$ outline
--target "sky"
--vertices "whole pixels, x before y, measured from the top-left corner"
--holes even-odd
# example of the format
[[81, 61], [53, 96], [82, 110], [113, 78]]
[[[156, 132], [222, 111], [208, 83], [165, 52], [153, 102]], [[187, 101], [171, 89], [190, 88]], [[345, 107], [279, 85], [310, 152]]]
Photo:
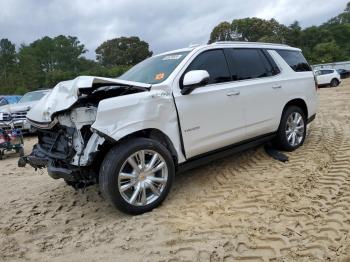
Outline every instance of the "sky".
[[211, 31], [219, 22], [248, 17], [257, 17], [266, 19], [275, 18], [281, 23], [289, 25], [297, 19], [303, 28], [313, 25], [319, 25], [342, 12], [349, 0], [230, 0], [97, 0], [0, 0], [0, 38], [7, 38], [19, 46], [22, 42], [27, 44], [46, 35], [53, 37], [61, 34], [76, 36], [88, 48], [87, 58], [95, 59], [95, 50], [103, 41], [122, 36], [137, 36], [150, 44], [150, 48], [155, 54], [188, 46], [192, 44], [202, 44], [208, 41]]

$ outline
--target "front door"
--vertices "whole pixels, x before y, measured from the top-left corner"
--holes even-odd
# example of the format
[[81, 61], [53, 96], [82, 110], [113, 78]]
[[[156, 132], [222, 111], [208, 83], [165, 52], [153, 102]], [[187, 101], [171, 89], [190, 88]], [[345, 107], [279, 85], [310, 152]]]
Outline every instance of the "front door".
[[174, 91], [175, 101], [178, 111], [184, 145], [187, 159], [189, 158], [221, 148], [241, 141], [245, 139], [245, 119], [243, 110], [244, 106], [240, 88], [233, 85], [223, 50], [221, 49], [216, 49], [203, 52], [196, 57], [186, 70], [185, 73], [194, 70], [205, 70], [209, 73], [210, 77], [208, 85], [197, 88], [188, 95], [182, 95], [179, 88]]

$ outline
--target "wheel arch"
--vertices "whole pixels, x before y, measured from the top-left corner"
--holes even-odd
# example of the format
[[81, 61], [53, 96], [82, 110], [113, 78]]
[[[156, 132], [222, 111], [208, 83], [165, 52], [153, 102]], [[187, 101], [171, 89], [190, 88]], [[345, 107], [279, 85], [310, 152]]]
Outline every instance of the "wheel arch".
[[136, 131], [125, 136], [118, 140], [117, 143], [120, 143], [127, 140], [139, 137], [153, 139], [159, 142], [167, 148], [171, 154], [174, 161], [174, 164], [177, 165], [178, 163], [178, 155], [176, 150], [171, 140], [165, 133], [158, 129], [154, 128], [146, 128], [148, 129], [144, 129]]
[[334, 80], [337, 81], [338, 86], [340, 82], [340, 81], [337, 77], [333, 77], [330, 82], [331, 84], [333, 80], [334, 82]]
[[281, 118], [287, 108], [291, 106], [296, 106], [300, 108], [301, 108], [305, 115], [306, 119], [308, 119], [309, 115], [308, 108], [306, 103], [303, 99], [299, 98], [297, 98], [290, 100], [284, 107], [281, 116]]
[[[93, 169], [97, 175], [102, 163], [104, 159], [107, 154], [114, 146], [131, 139], [136, 138], [146, 138], [153, 139], [159, 142], [168, 149], [171, 155], [174, 162], [175, 167], [179, 164], [179, 159], [178, 154], [171, 140], [165, 133], [158, 129], [152, 128], [148, 128], [146, 129], [138, 130], [126, 135], [120, 139], [116, 140], [102, 134], [102, 136], [106, 138], [103, 144], [101, 144], [96, 152], [92, 152], [91, 158], [94, 163]], [[96, 177], [96, 178], [98, 182], [98, 177]]]

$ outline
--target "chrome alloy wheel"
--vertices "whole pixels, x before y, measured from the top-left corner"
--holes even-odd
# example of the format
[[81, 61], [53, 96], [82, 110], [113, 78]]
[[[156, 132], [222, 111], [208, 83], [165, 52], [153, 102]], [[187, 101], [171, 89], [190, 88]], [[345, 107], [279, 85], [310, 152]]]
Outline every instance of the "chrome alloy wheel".
[[134, 206], [144, 206], [149, 204], [158, 199], [165, 188], [168, 178], [168, 172], [167, 165], [163, 157], [153, 150], [140, 150], [128, 157], [121, 167], [118, 178], [118, 188], [121, 195], [125, 201]]
[[286, 129], [285, 133], [286, 133], [287, 140], [290, 145], [294, 147], [299, 145], [302, 141], [304, 136], [305, 129], [304, 125], [305, 125], [303, 118], [299, 112], [292, 112], [294, 113], [290, 114], [287, 120]]

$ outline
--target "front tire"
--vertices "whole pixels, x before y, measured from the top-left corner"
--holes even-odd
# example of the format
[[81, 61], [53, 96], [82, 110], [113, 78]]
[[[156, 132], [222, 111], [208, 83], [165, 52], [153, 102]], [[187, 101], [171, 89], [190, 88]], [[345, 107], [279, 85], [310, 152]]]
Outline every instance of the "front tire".
[[141, 214], [150, 211], [161, 204], [167, 195], [173, 182], [175, 174], [174, 162], [170, 153], [162, 144], [154, 140], [143, 138], [136, 138], [121, 143], [112, 148], [107, 154], [101, 166], [99, 179], [100, 189], [104, 197], [112, 202], [115, 207], [124, 212], [131, 214]]
[[302, 109], [296, 106], [289, 106], [283, 112], [279, 128], [277, 132], [277, 136], [275, 140], [275, 143], [279, 149], [286, 151], [294, 151], [303, 144], [305, 139], [307, 126], [306, 118], [305, 114]]

